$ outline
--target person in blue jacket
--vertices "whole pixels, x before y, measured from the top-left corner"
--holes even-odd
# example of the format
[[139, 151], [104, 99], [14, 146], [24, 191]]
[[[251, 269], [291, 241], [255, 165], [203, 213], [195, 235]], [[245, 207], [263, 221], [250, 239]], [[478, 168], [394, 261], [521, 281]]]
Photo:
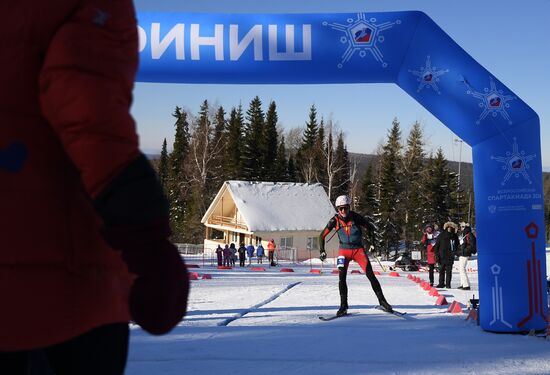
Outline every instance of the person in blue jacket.
[[258, 264], [262, 264], [263, 262], [262, 257], [263, 259], [264, 253], [264, 249], [261, 243], [262, 242], [260, 242], [257, 247], [256, 251], [258, 262]]
[[246, 248], [247, 255], [249, 262], [249, 266], [251, 263], [252, 258], [254, 255], [255, 249], [251, 242]]

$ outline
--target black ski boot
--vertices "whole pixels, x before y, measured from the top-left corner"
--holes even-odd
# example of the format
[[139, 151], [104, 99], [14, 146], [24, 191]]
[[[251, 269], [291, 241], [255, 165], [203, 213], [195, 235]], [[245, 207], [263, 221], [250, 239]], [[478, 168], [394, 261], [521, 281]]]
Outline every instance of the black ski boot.
[[379, 301], [380, 305], [386, 312], [391, 313], [393, 312], [393, 309], [391, 305], [384, 299]]
[[340, 317], [346, 315], [347, 313], [348, 306], [347, 301], [346, 303], [342, 303], [339, 309], [336, 314], [336, 316]]

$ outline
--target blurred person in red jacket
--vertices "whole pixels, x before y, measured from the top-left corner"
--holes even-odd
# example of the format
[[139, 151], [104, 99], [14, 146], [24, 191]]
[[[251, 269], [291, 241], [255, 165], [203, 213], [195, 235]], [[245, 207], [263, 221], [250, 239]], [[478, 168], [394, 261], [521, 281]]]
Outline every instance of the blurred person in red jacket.
[[434, 270], [436, 262], [436, 256], [433, 248], [437, 240], [438, 234], [439, 236], [439, 231], [436, 231], [433, 224], [429, 224], [425, 227], [421, 242], [426, 250], [427, 261], [429, 268], [429, 278], [430, 286], [433, 286], [434, 282]]
[[189, 283], [185, 266], [175, 247], [169, 242], [168, 203], [152, 167], [140, 151], [134, 122], [129, 112], [135, 75], [138, 64], [138, 44], [135, 11], [131, 0], [53, 0], [46, 2], [25, 3], [1, 2], [0, 8], [5, 20], [0, 36], [2, 69], [0, 73], [0, 227], [2, 231], [0, 238], [0, 374], [25, 374], [40, 371], [33, 368], [37, 353], [57, 374], [123, 374], [126, 363], [128, 340], [128, 321], [132, 319], [151, 334], [167, 334], [186, 313]]

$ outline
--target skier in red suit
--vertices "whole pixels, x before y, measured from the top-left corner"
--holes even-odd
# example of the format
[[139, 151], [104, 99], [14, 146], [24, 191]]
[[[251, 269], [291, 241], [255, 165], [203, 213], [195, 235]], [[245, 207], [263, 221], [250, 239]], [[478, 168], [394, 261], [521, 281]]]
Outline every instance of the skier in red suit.
[[342, 195], [337, 198], [335, 203], [338, 213], [332, 217], [325, 228], [322, 232], [319, 239], [320, 247], [320, 258], [323, 262], [327, 256], [325, 249], [325, 237], [334, 229], [338, 235], [340, 243], [340, 248], [338, 253], [337, 264], [339, 271], [339, 277], [340, 307], [336, 315], [341, 316], [347, 314], [348, 304], [347, 300], [348, 292], [346, 279], [349, 262], [353, 260], [359, 264], [366, 274], [377, 297], [382, 308], [389, 312], [393, 311], [392, 307], [386, 300], [384, 296], [379, 282], [375, 276], [363, 245], [362, 232], [361, 227], [367, 228], [374, 244], [374, 226], [365, 219], [362, 215], [350, 210], [351, 200], [348, 195]]

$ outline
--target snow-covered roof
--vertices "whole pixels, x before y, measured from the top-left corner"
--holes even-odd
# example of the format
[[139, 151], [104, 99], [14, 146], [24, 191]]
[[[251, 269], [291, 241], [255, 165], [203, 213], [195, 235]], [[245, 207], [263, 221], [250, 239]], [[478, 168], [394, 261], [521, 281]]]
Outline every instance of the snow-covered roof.
[[331, 216], [335, 215], [335, 210], [321, 184], [292, 183], [276, 182], [226, 181], [210, 208], [214, 206], [222, 191], [226, 187], [229, 191], [239, 211], [251, 232], [292, 231], [306, 231], [311, 230], [320, 231], [324, 228]]

